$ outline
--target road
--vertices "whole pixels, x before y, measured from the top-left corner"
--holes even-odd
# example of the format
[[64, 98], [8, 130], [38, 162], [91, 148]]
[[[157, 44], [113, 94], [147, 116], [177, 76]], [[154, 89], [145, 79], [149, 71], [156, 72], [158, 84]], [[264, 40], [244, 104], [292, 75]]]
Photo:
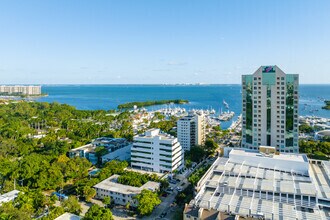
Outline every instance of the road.
[[[144, 220], [159, 220], [157, 219], [169, 220], [174, 219], [175, 212], [173, 212], [171, 206], [170, 206], [175, 200], [175, 198], [178, 193], [177, 189], [175, 188], [179, 187], [183, 190], [187, 188], [189, 184], [188, 180], [187, 180], [191, 173], [192, 173], [197, 169], [204, 164], [205, 160], [206, 161], [205, 165], [207, 165], [214, 162], [214, 160], [210, 159], [205, 159], [199, 163], [194, 169], [187, 173], [186, 173], [184, 178], [178, 183], [174, 185], [175, 184], [170, 184], [170, 186], [174, 188], [173, 192], [166, 197], [165, 198], [163, 197], [161, 198], [162, 202], [160, 205], [155, 208], [150, 216], [147, 216], [139, 219]], [[162, 218], [158, 217], [166, 210], [167, 214], [164, 218]]]
[[[185, 189], [189, 184], [189, 183], [185, 178], [184, 180], [174, 185], [175, 184], [171, 184], [171, 188], [172, 186], [174, 188], [173, 192], [166, 197], [162, 197], [162, 203], [154, 209], [151, 215], [141, 218], [141, 220], [145, 220], [166, 219], [170, 220], [174, 217], [170, 215], [174, 214], [170, 212], [170, 206], [175, 200], [176, 195], [178, 194], [177, 187], [182, 187], [180, 188]], [[167, 215], [163, 218], [158, 217], [165, 211], [167, 211]]]

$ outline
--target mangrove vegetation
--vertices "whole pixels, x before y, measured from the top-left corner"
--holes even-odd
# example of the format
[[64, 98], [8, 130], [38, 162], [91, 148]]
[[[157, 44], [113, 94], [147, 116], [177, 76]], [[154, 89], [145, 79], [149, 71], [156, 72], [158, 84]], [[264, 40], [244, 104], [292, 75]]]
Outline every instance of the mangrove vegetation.
[[134, 102], [130, 102], [118, 105], [117, 109], [130, 109], [134, 108], [134, 106], [138, 107], [138, 108], [157, 105], [172, 104], [170, 103], [177, 104], [185, 104], [190, 102], [187, 100], [179, 99], [175, 99], [173, 100], [164, 100], [152, 101]]

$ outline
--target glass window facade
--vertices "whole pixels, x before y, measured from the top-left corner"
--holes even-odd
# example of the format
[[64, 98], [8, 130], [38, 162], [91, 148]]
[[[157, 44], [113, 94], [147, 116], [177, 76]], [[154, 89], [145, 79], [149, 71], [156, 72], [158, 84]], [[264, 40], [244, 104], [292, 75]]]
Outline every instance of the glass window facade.
[[245, 109], [246, 117], [246, 139], [246, 143], [252, 144], [252, 133], [253, 115], [253, 103], [252, 99], [253, 89], [253, 80], [252, 75], [250, 76], [245, 76], [245, 85], [246, 91], [245, 89], [246, 110]]
[[286, 133], [285, 138], [286, 136], [286, 147], [293, 147], [293, 141], [294, 121], [294, 77], [291, 75], [287, 75], [286, 80], [286, 125]]
[[261, 145], [273, 146], [282, 152], [298, 152], [298, 78], [298, 74], [286, 74], [276, 66], [263, 66], [251, 75], [245, 75], [242, 77], [243, 83], [243, 91], [242, 96], [243, 104], [242, 147], [247, 147], [251, 149], [257, 149]]

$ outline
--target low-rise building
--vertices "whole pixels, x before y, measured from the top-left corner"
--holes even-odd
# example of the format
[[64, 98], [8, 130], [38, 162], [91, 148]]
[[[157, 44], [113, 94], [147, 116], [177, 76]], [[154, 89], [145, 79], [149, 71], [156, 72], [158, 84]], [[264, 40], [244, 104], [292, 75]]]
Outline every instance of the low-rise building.
[[4, 194], [0, 195], [0, 206], [2, 203], [11, 202], [9, 201], [14, 201], [17, 197], [20, 192], [19, 190], [13, 190], [9, 192]]
[[143, 134], [134, 136], [132, 149], [131, 152], [131, 166], [136, 169], [139, 169], [156, 172], [160, 173], [171, 172], [182, 169], [184, 165], [184, 152], [182, 147], [177, 138], [165, 133], [160, 132], [160, 129], [150, 129]]
[[117, 182], [119, 175], [112, 175], [112, 176], [102, 181], [94, 186], [94, 187], [96, 191], [96, 195], [95, 197], [99, 199], [102, 199], [107, 196], [111, 197], [111, 201], [112, 201], [116, 204], [121, 205], [125, 205], [129, 202], [131, 206], [135, 206], [137, 205], [137, 201], [135, 200], [135, 196], [141, 193], [142, 190], [147, 189], [145, 190], [158, 191], [160, 188], [160, 183], [151, 181], [149, 181], [140, 187], [135, 187], [121, 184]]
[[79, 157], [88, 159], [92, 164], [96, 164], [98, 162], [95, 153], [95, 149], [96, 147], [92, 144], [88, 144], [71, 150], [70, 149], [69, 154], [68, 152], [70, 158]]
[[314, 135], [314, 139], [316, 140], [320, 140], [329, 139], [330, 141], [330, 130], [322, 130], [320, 131], [315, 133]]
[[63, 214], [55, 219], [56, 220], [79, 220], [83, 218], [79, 216], [71, 213], [67, 213], [67, 212]]
[[194, 201], [193, 199], [190, 203], [185, 205], [184, 211], [183, 220], [238, 220], [242, 219], [247, 220], [255, 220], [258, 218], [245, 218], [247, 217], [241, 218], [240, 216], [233, 213], [232, 214], [215, 210], [210, 210], [202, 208], [200, 208], [194, 205]]
[[88, 159], [92, 164], [96, 164], [98, 162], [98, 158], [96, 154], [96, 149], [99, 147], [104, 147], [107, 152], [103, 155], [101, 157], [102, 163], [107, 162], [113, 160], [129, 160], [131, 151], [132, 143], [128, 142], [125, 138], [112, 138], [102, 137], [94, 140], [89, 144], [73, 149], [69, 151], [69, 156], [70, 158], [75, 157], [80, 157]]
[[253, 152], [248, 150], [234, 149], [229, 154], [229, 158], [218, 158], [197, 184], [196, 190], [197, 192], [193, 204], [195, 207], [223, 212], [232, 213], [245, 217], [249, 217], [269, 219], [327, 219], [330, 215], [330, 161], [325, 161], [309, 160], [304, 154], [274, 153]]

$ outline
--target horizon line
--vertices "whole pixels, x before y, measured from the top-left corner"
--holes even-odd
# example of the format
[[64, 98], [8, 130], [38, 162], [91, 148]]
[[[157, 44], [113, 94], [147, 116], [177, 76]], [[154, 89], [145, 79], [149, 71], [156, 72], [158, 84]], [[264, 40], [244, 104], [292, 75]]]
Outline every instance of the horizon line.
[[[13, 83], [10, 83], [6, 84], [0, 84], [0, 86], [25, 86], [29, 85], [34, 86], [45, 86], [70, 85], [93, 85], [97, 86], [110, 85], [119, 85], [117, 86], [124, 85], [128, 85], [132, 86], [141, 85], [150, 86], [154, 85], [169, 86], [200, 86], [219, 85], [241, 85], [241, 83], [142, 83], [93, 83], [38, 83]], [[330, 85], [330, 83], [299, 83], [299, 85]]]

